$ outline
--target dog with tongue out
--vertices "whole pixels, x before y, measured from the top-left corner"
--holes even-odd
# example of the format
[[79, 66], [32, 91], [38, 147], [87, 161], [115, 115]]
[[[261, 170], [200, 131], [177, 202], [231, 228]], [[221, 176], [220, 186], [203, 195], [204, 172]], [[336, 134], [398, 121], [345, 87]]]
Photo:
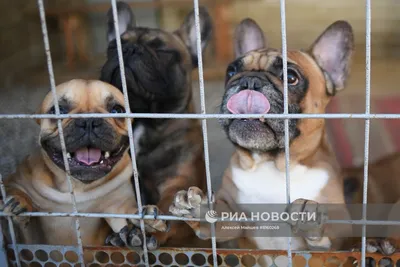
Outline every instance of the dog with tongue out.
[[[131, 185], [132, 165], [128, 152], [129, 143], [127, 125], [132, 122], [124, 118], [71, 118], [61, 120], [66, 149], [66, 158], [73, 187], [78, 211], [85, 213], [103, 213], [132, 214], [137, 213], [136, 197]], [[72, 202], [63, 154], [56, 119], [38, 119], [40, 127], [39, 143], [42, 148], [28, 156], [13, 175], [5, 179], [7, 198], [2, 200], [2, 211], [18, 215], [23, 212], [39, 211], [44, 212], [72, 212]], [[124, 98], [120, 90], [109, 84], [95, 80], [71, 80], [56, 87], [60, 114], [93, 113], [124, 113]], [[75, 218], [71, 217], [25, 217], [13, 216], [13, 221], [18, 237], [17, 243], [59, 245], [76, 245]], [[137, 238], [139, 221], [115, 218], [79, 218], [83, 245], [101, 246], [112, 241], [120, 245], [139, 246], [142, 239]], [[149, 233], [156, 231], [165, 232], [168, 228], [164, 221], [156, 219], [145, 222], [146, 229]], [[55, 110], [52, 93], [49, 93], [42, 102], [39, 113], [44, 114], [54, 114]], [[145, 206], [145, 214], [158, 214], [159, 212], [155, 206]], [[157, 247], [157, 239], [149, 238], [147, 243], [149, 248]], [[6, 225], [7, 221], [2, 221], [2, 226]], [[5, 228], [3, 233], [9, 233]]]
[[[226, 221], [216, 222], [216, 241], [239, 240], [239, 248], [250, 248], [286, 250], [288, 245], [287, 237], [292, 236], [292, 249], [299, 250], [322, 249], [320, 250], [341, 249], [346, 246], [346, 237], [350, 237], [351, 227], [344, 225], [327, 226], [323, 223], [327, 215], [339, 219], [348, 219], [349, 215], [344, 205], [337, 205], [338, 209], [323, 209], [323, 204], [329, 203], [344, 204], [343, 189], [336, 160], [327, 138], [324, 119], [289, 119], [288, 131], [290, 154], [290, 198], [293, 202], [287, 205], [286, 190], [285, 153], [285, 124], [283, 119], [268, 118], [268, 114], [284, 114], [284, 80], [282, 51], [269, 47], [263, 32], [253, 19], [245, 19], [237, 26], [234, 43], [236, 58], [227, 66], [225, 88], [220, 110], [221, 114], [260, 114], [261, 119], [223, 118], [220, 123], [228, 138], [236, 148], [222, 181], [222, 186], [215, 196], [214, 209], [220, 217], [223, 211], [233, 215], [237, 212], [251, 212], [251, 208], [267, 207], [271, 204], [275, 204], [275, 211], [315, 212], [316, 216], [314, 221], [290, 221], [278, 231], [249, 231], [247, 222], [228, 222], [229, 226], [234, 225], [236, 230], [227, 230]], [[344, 88], [349, 72], [353, 49], [353, 28], [345, 21], [336, 21], [324, 30], [307, 50], [288, 50], [287, 58], [288, 113], [322, 114], [332, 97]], [[205, 194], [198, 187], [192, 187], [177, 193], [170, 207], [170, 212], [177, 216], [198, 217], [200, 212], [207, 209]], [[210, 226], [205, 223], [186, 221], [201, 239], [211, 239]], [[261, 258], [263, 265], [267, 265], [268, 259]]]

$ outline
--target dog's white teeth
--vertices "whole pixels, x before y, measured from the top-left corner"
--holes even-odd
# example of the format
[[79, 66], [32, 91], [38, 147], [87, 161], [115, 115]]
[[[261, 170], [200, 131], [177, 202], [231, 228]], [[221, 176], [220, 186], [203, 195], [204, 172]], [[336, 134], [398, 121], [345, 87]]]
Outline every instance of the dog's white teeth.
[[108, 152], [105, 152], [105, 159], [108, 159], [110, 156], [110, 152], [106, 151]]
[[71, 154], [69, 153], [67, 153], [67, 158], [70, 159], [71, 159]]
[[261, 118], [259, 119], [261, 122], [265, 122], [265, 118]]

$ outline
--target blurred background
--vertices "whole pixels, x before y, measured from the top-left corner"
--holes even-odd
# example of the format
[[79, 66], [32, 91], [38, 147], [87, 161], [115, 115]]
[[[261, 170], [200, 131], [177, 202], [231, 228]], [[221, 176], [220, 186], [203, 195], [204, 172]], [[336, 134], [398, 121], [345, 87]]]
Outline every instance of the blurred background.
[[[50, 87], [38, 10], [36, 1], [16, 0], [10, 1], [0, 0], [1, 49], [0, 58], [0, 113], [34, 113]], [[73, 78], [85, 78], [98, 79], [101, 65], [105, 62], [106, 42], [106, 12], [111, 6], [108, 0], [49, 0], [45, 2], [47, 25], [55, 74], [56, 85]], [[365, 113], [365, 0], [353, 0], [320, 1], [316, 0], [286, 0], [287, 32], [288, 49], [307, 49], [323, 30], [336, 20], [348, 20], [352, 25], [355, 33], [356, 51], [350, 80], [346, 89], [334, 98], [327, 111], [333, 113]], [[233, 43], [232, 36], [236, 25], [244, 18], [250, 17], [257, 21], [265, 33], [271, 47], [281, 48], [280, 6], [278, 0], [205, 0], [199, 2], [208, 8], [214, 21], [214, 38], [204, 54], [204, 70], [207, 113], [217, 113], [224, 88], [224, 77], [227, 64], [233, 59]], [[372, 24], [371, 113], [400, 113], [400, 90], [397, 84], [400, 72], [400, 2], [393, 0], [372, 1]], [[0, 174], [7, 175], [14, 171], [17, 165], [37, 144], [38, 126], [31, 120], [0, 120]], [[185, 16], [193, 7], [193, 0], [130, 0], [139, 26], [157, 27], [170, 31], [177, 29]], [[362, 163], [364, 154], [364, 120], [353, 119], [349, 120], [328, 120], [328, 132], [339, 160], [343, 167]], [[400, 120], [371, 120], [370, 161], [400, 149]], [[222, 173], [228, 163], [233, 148], [225, 137], [216, 120], [208, 120], [208, 127], [211, 167], [214, 189], [218, 187]], [[195, 69], [193, 77], [196, 105], [200, 107], [198, 76]]]

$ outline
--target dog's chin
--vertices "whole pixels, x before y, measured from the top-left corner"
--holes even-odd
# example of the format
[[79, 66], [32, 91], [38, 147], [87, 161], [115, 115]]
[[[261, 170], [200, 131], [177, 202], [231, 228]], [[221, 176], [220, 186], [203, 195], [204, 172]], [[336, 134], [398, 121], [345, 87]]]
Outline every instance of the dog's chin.
[[233, 119], [229, 125], [225, 128], [229, 138], [231, 142], [245, 149], [256, 152], [269, 152], [275, 150], [279, 148], [281, 143], [279, 139], [272, 127], [265, 121], [261, 121], [258, 119]]
[[[100, 179], [106, 176], [111, 172], [114, 167], [122, 158], [128, 147], [128, 144], [122, 144], [112, 151], [101, 151], [101, 155], [98, 161], [89, 164], [79, 160], [74, 152], [68, 152], [67, 155], [70, 172], [71, 176], [75, 179], [79, 180], [83, 183], [88, 184]], [[43, 147], [47, 155], [54, 164], [65, 172], [64, 162], [62, 153], [59, 149], [55, 149]]]

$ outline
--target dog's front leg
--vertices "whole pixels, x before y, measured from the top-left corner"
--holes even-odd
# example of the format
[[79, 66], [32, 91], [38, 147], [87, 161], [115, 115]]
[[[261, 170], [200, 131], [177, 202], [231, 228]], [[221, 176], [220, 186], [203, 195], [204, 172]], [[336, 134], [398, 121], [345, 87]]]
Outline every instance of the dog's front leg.
[[[32, 199], [25, 193], [21, 190], [16, 188], [10, 188], [8, 191], [8, 195], [6, 199], [2, 201], [0, 209], [4, 212], [11, 213], [15, 215], [18, 215], [24, 212], [32, 212], [34, 211]], [[14, 223], [19, 224], [24, 227], [29, 223], [31, 217], [19, 216], [13, 216], [12, 219]]]
[[324, 235], [324, 224], [327, 217], [327, 211], [322, 208], [317, 202], [311, 200], [301, 199], [297, 199], [288, 206], [287, 212], [290, 214], [290, 219], [288, 222], [292, 225], [292, 229], [293, 233], [303, 236], [309, 248], [313, 250], [330, 250], [332, 245], [330, 238]]
[[[124, 246], [128, 246], [135, 247], [141, 245], [141, 240], [137, 240], [135, 237], [140, 233], [135, 234], [134, 229], [128, 219], [120, 218], [104, 218], [112, 230], [112, 233], [106, 238], [105, 243], [120, 247]], [[122, 206], [118, 206], [112, 205], [103, 211], [106, 213], [116, 213], [118, 210], [118, 213], [131, 214], [136, 214], [138, 210], [137, 210], [135, 203], [130, 203], [124, 202]], [[127, 207], [128, 204], [131, 207]]]
[[[118, 246], [139, 247], [143, 246], [144, 237], [141, 230], [140, 225], [140, 219], [132, 219], [110, 218], [106, 218], [107, 222], [114, 232], [106, 238], [106, 244], [110, 244], [114, 246]], [[146, 242], [148, 250], [155, 250], [158, 246], [158, 241], [151, 233], [158, 231], [168, 231], [168, 226], [166, 222], [161, 220], [156, 219], [159, 212], [157, 207], [150, 205], [143, 207], [142, 215], [153, 215], [155, 218], [154, 220], [145, 220], [144, 223], [145, 228], [145, 232], [151, 235], [146, 235]], [[127, 203], [131, 206], [125, 209], [125, 214], [139, 214], [138, 209], [131, 204], [133, 203]]]

